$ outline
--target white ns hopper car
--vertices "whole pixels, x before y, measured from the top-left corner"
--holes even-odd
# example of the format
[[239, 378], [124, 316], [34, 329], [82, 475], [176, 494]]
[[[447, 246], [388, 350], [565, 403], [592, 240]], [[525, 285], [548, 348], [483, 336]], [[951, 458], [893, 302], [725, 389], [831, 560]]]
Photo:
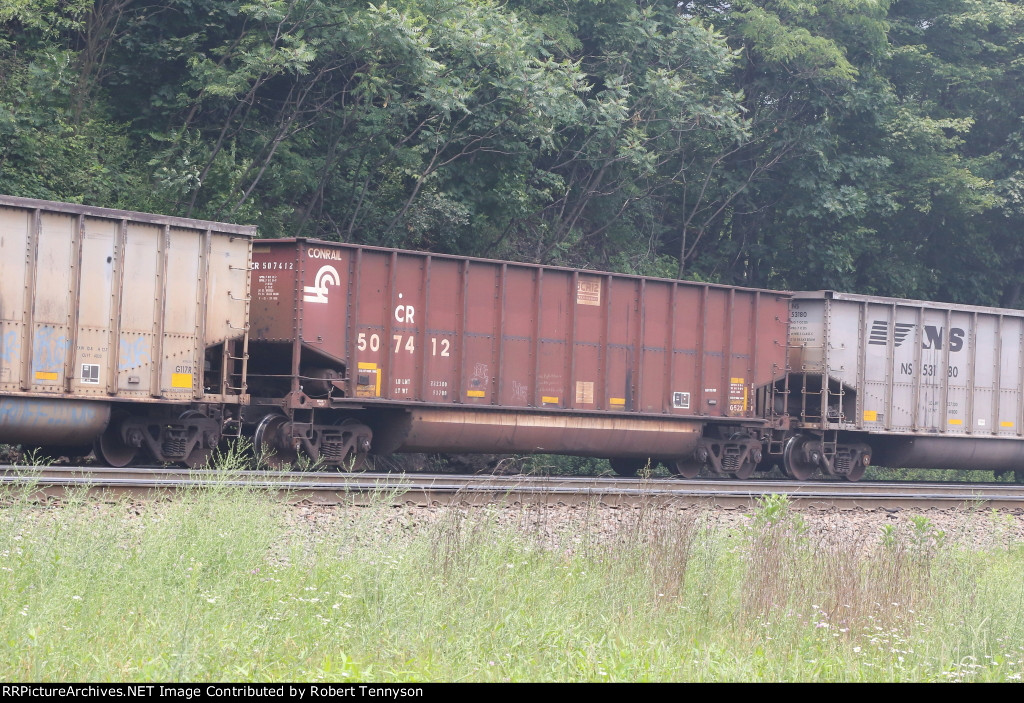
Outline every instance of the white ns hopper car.
[[778, 428], [769, 452], [790, 476], [804, 480], [820, 469], [827, 474], [857, 481], [868, 465], [902, 468], [1021, 470], [1024, 463], [1024, 311], [818, 291], [795, 293], [791, 302], [786, 379], [775, 384], [769, 407]]

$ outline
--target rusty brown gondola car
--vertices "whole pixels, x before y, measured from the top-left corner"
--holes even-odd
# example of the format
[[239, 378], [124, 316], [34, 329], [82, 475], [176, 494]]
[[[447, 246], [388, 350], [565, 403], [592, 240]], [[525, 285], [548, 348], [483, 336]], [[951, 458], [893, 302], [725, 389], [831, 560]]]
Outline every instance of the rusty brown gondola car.
[[618, 473], [633, 474], [649, 460], [660, 461], [681, 475], [692, 476], [705, 468], [721, 475], [750, 476], [761, 459], [763, 420], [757, 417], [755, 398], [785, 374], [788, 293], [296, 239], [254, 242], [248, 381], [253, 400], [244, 412], [258, 442], [290, 462], [300, 451], [327, 464], [340, 464], [364, 453], [430, 452], [555, 453], [609, 458]]

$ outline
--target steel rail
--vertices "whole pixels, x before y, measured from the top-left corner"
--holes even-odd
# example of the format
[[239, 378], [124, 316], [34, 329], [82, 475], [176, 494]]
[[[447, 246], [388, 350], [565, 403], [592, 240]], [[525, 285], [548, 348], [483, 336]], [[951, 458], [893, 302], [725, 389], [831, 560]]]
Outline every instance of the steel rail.
[[201, 487], [246, 487], [277, 491], [290, 498], [320, 503], [390, 501], [395, 504], [484, 503], [577, 503], [596, 502], [609, 505], [635, 505], [649, 503], [713, 504], [725, 507], [748, 507], [767, 494], [783, 494], [802, 506], [882, 508], [895, 512], [903, 509], [978, 507], [1006, 509], [1024, 509], [1024, 485], [863, 482], [803, 482], [768, 480], [686, 480], [674, 478], [566, 477], [369, 473], [258, 471], [234, 472], [166, 468], [36, 467], [0, 466], [0, 485], [19, 485], [52, 497], [74, 488], [92, 491], [141, 492], [165, 491]]

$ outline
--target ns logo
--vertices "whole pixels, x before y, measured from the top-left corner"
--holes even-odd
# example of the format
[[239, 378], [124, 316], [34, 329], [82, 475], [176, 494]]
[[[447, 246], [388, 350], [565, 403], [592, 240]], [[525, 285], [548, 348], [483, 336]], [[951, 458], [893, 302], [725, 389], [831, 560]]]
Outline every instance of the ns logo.
[[[948, 343], [949, 352], [958, 352], [962, 350], [966, 333], [964, 329], [953, 327], [949, 329], [948, 338], [944, 339], [944, 328], [932, 325], [924, 325], [921, 348], [941, 351], [944, 347], [944, 343]], [[869, 345], [887, 345], [890, 335], [890, 327], [888, 322], [884, 320], [874, 320], [869, 333]], [[899, 348], [917, 325], [910, 323], [902, 323], [896, 322], [892, 331], [893, 346]]]

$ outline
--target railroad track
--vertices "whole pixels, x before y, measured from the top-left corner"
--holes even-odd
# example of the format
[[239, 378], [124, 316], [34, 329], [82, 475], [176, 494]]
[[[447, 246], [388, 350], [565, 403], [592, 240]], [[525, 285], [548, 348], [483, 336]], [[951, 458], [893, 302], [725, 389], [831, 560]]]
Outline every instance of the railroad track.
[[746, 507], [768, 494], [786, 494], [792, 502], [805, 507], [884, 508], [889, 510], [972, 507], [1024, 510], [1024, 485], [1005, 484], [896, 483], [886, 482], [802, 482], [767, 480], [736, 481], [707, 479], [685, 480], [670, 478], [633, 479], [619, 478], [367, 473], [253, 471], [228, 473], [220, 471], [165, 468], [37, 467], [0, 466], [0, 484], [26, 487], [44, 496], [59, 496], [72, 489], [100, 492], [141, 494], [189, 488], [243, 486], [277, 491], [288, 499], [330, 504], [350, 500], [360, 503], [383, 500], [398, 504], [426, 505], [444, 503], [484, 504], [493, 502], [569, 504], [595, 502], [607, 505], [627, 506], [654, 503], [711, 504], [726, 507]]

